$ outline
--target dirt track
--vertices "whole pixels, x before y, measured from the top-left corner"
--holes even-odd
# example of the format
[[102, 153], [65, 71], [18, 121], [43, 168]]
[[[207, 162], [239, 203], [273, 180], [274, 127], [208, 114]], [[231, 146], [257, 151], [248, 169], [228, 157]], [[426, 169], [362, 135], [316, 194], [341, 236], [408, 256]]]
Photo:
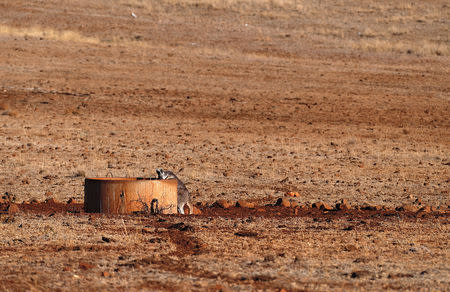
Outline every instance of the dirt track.
[[[424, 3], [369, 1], [356, 4], [329, 1], [273, 4], [240, 5], [226, 1], [192, 5], [186, 2], [123, 1], [111, 3], [107, 1], [79, 1], [75, 3], [3, 1], [0, 5], [2, 20], [0, 27], [0, 192], [10, 194], [17, 202], [48, 199], [83, 201], [83, 177], [104, 176], [110, 172], [115, 176], [154, 176], [157, 166], [175, 171], [191, 191], [194, 202], [246, 199], [260, 206], [271, 204], [291, 190], [301, 195], [290, 200], [304, 206], [320, 201], [333, 205], [345, 197], [353, 206], [378, 205], [396, 214], [395, 207], [416, 204], [432, 206], [440, 215], [371, 216], [371, 211], [361, 211], [354, 217], [325, 214], [321, 211], [276, 216], [278, 207], [264, 207], [265, 212], [205, 208], [202, 216], [188, 217], [106, 216], [55, 212], [31, 213], [25, 209], [14, 215], [3, 214], [0, 247], [0, 290], [44, 289], [157, 289], [217, 290], [216, 283], [235, 290], [270, 289], [304, 290], [413, 289], [448, 289], [448, 215], [449, 198], [450, 126], [448, 23], [449, 7], [443, 0]], [[239, 216], [226, 214], [237, 211]]]

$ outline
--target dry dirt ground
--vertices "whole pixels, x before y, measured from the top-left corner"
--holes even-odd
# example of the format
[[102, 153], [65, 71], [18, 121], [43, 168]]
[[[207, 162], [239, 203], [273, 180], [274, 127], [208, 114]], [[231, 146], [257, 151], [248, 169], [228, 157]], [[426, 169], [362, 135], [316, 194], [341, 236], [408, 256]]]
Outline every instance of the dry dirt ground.
[[[446, 1], [257, 1], [218, 0], [20, 1], [0, 1], [0, 192], [19, 202], [52, 198], [64, 202], [71, 198], [82, 203], [84, 177], [107, 176], [155, 176], [155, 167], [174, 170], [191, 191], [194, 202], [204, 202], [200, 216], [111, 216], [83, 213], [80, 204], [53, 209], [19, 205], [20, 211], [0, 214], [0, 290], [281, 290], [319, 290], [450, 289], [449, 246], [450, 164], [449, 31], [450, 7]], [[341, 212], [311, 209], [311, 204], [320, 200], [331, 205], [345, 197], [352, 206], [384, 206], [383, 210]], [[253, 210], [209, 208], [210, 203], [222, 199], [233, 201], [243, 198], [259, 205]], [[305, 207], [307, 211], [268, 206], [291, 190], [301, 195], [288, 199]], [[405, 205], [432, 206], [433, 213], [395, 211], [395, 207]]]

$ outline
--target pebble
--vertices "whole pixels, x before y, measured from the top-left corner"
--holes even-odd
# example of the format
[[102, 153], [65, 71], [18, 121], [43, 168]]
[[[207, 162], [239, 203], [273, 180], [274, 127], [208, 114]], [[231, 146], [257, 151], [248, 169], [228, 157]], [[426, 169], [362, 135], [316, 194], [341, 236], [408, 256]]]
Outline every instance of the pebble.
[[351, 209], [351, 207], [347, 200], [348, 199], [342, 199], [341, 202], [337, 203], [336, 205], [336, 209], [339, 210], [347, 210]]
[[75, 198], [71, 197], [73, 198], [69, 198], [66, 203], [69, 204], [78, 204], [81, 202], [76, 201]]
[[194, 205], [201, 207], [206, 207], [207, 205], [207, 203], [203, 201], [200, 201], [198, 202]]
[[231, 206], [230, 202], [226, 200], [222, 199], [223, 200], [217, 200], [213, 205], [214, 207], [218, 207], [226, 209], [230, 208]]
[[330, 211], [334, 209], [329, 205], [327, 203], [323, 202], [319, 201], [321, 202], [317, 202], [312, 204], [312, 208], [316, 208], [322, 210]]
[[320, 209], [329, 211], [333, 210], [333, 207], [332, 207], [326, 203], [323, 203]]
[[88, 270], [94, 268], [94, 265], [91, 264], [86, 262], [79, 262], [79, 268], [83, 270]]
[[45, 202], [46, 203], [55, 204], [60, 203], [56, 201], [53, 197], [50, 197], [46, 199]]
[[255, 204], [244, 200], [238, 200], [236, 203], [236, 207], [249, 208], [251, 209], [255, 207]]
[[353, 271], [350, 276], [352, 278], [360, 278], [369, 276], [371, 273], [369, 271], [365, 270], [359, 270], [357, 271]]
[[423, 203], [423, 201], [419, 198], [417, 198], [414, 203], [418, 205], [422, 205]]
[[291, 197], [298, 197], [301, 195], [297, 192], [288, 192], [287, 191], [286, 196]]
[[107, 271], [103, 271], [101, 274], [102, 277], [110, 277], [110, 273]]
[[12, 203], [10, 204], [9, 204], [6, 210], [10, 215], [18, 213], [20, 210], [18, 206], [17, 205], [17, 204]]
[[400, 207], [398, 207], [397, 206], [396, 211], [415, 212], [419, 211], [417, 207], [413, 205], [407, 204], [408, 205], [404, 205]]
[[275, 206], [290, 207], [291, 207], [291, 202], [284, 198], [280, 198], [276, 201]]
[[379, 205], [372, 206], [373, 208], [373, 210], [378, 211], [379, 211], [383, 210], [383, 206]]
[[294, 208], [299, 206], [299, 203], [295, 201], [291, 201], [290, 204], [291, 202], [291, 207]]
[[323, 204], [323, 202], [317, 202], [312, 204], [312, 208], [320, 209]]
[[361, 210], [378, 211], [381, 211], [383, 208], [383, 206], [379, 205], [368, 205], [366, 204], [360, 207]]
[[433, 211], [432, 210], [431, 206], [425, 205], [427, 206], [424, 206], [418, 210], [421, 212], [429, 213]]

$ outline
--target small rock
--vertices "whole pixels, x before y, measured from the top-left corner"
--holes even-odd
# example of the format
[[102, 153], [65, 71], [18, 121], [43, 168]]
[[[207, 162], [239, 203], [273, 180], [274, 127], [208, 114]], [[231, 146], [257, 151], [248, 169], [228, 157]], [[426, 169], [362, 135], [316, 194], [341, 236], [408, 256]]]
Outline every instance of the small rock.
[[341, 199], [341, 202], [337, 203], [336, 205], [336, 209], [339, 210], [347, 210], [351, 209], [351, 208], [350, 204], [349, 204], [347, 199]]
[[255, 206], [255, 204], [244, 200], [238, 200], [236, 203], [236, 207], [247, 208], [251, 208], [252, 210]]
[[294, 208], [298, 207], [299, 205], [299, 203], [295, 201], [291, 201], [290, 204], [291, 202], [291, 207]]
[[67, 266], [66, 265], [63, 269], [64, 273], [65, 272], [71, 271], [71, 268]]
[[426, 205], [419, 209], [420, 212], [428, 213], [432, 212], [432, 210], [431, 206]]
[[324, 202], [315, 202], [317, 203], [313, 203], [312, 207], [315, 208], [322, 210], [330, 211], [334, 209], [331, 206]]
[[400, 207], [398, 207], [396, 209], [396, 211], [415, 212], [419, 211], [417, 207], [413, 205], [408, 204]]
[[75, 200], [76, 199], [72, 197], [68, 199], [66, 203], [69, 204], [75, 204], [79, 203]]
[[112, 242], [110, 241], [116, 241], [112, 239], [104, 236], [102, 236], [102, 241], [108, 243]]
[[418, 218], [422, 218], [426, 217], [428, 213], [427, 212], [423, 212], [419, 210], [416, 214], [417, 219]]
[[16, 205], [18, 204], [11, 203], [11, 205], [10, 203], [6, 209], [7, 213], [11, 215], [14, 214], [18, 213], [20, 210], [18, 206]]
[[153, 228], [143, 227], [141, 231], [143, 234], [150, 233], [150, 234], [155, 232], [155, 228]]
[[423, 201], [419, 198], [417, 198], [414, 203], [414, 204], [418, 205], [422, 205], [423, 203]]
[[245, 237], [254, 237], [258, 236], [258, 233], [252, 231], [248, 231], [244, 230], [245, 231], [241, 231], [234, 233], [236, 236]]
[[206, 207], [207, 205], [207, 203], [203, 201], [199, 201], [198, 203], [197, 201], [195, 205], [199, 207]]
[[287, 191], [286, 196], [291, 197], [298, 197], [301, 195], [297, 192], [288, 192]]
[[383, 206], [379, 205], [368, 205], [366, 204], [360, 207], [361, 210], [376, 211], [381, 211], [383, 208]]
[[365, 270], [360, 270], [358, 271], [353, 271], [350, 276], [352, 278], [360, 278], [368, 276], [371, 274], [369, 271]]
[[347, 244], [349, 245], [345, 245], [343, 248], [343, 250], [348, 252], [355, 251], [358, 249], [355, 245], [351, 244]]
[[226, 200], [223, 199], [221, 200], [216, 201], [213, 205], [214, 207], [218, 207], [226, 209], [230, 208], [231, 206], [230, 202]]
[[194, 215], [198, 215], [202, 214], [201, 210], [195, 206], [193, 206], [193, 213]]
[[291, 207], [291, 202], [284, 198], [280, 198], [276, 201], [275, 206], [290, 207]]
[[333, 210], [333, 207], [332, 207], [326, 203], [323, 203], [323, 204], [320, 209], [324, 210], [329, 211]]
[[107, 271], [103, 271], [101, 274], [102, 277], [110, 277], [110, 273]]
[[45, 202], [46, 203], [53, 204], [57, 204], [58, 202], [52, 197], [50, 197], [46, 199]]
[[88, 270], [94, 268], [95, 266], [89, 263], [85, 262], [79, 262], [79, 268], [83, 270]]
[[317, 202], [312, 204], [312, 208], [319, 209], [320, 209], [323, 204], [323, 202]]

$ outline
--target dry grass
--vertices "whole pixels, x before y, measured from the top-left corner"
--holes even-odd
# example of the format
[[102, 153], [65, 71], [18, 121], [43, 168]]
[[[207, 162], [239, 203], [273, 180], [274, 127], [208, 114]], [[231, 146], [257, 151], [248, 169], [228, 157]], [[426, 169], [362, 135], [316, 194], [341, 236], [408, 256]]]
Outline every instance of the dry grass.
[[[440, 3], [413, 3], [402, 1], [394, 3], [381, 1], [357, 4], [343, 4], [327, 0], [319, 3], [296, 0], [254, 0], [250, 1], [232, 0], [204, 0], [200, 1], [186, 0], [171, 0], [167, 1], [151, 0], [122, 0], [111, 6], [114, 16], [124, 17], [124, 13], [133, 20], [129, 12], [135, 12], [138, 16], [136, 23], [145, 22], [147, 27], [141, 27], [138, 40], [134, 32], [126, 31], [112, 33], [110, 30], [98, 31], [95, 36], [86, 36], [75, 27], [63, 30], [47, 27], [37, 27], [19, 28], [20, 24], [10, 25], [5, 24], [0, 26], [0, 34], [27, 37], [34, 37], [71, 42], [80, 42], [96, 44], [101, 43], [127, 47], [158, 48], [178, 48], [183, 40], [160, 42], [154, 40], [154, 31], [145, 37], [149, 23], [153, 24], [151, 31], [165, 27], [161, 19], [170, 19], [190, 25], [203, 11], [220, 10], [213, 13], [223, 13], [225, 20], [228, 15], [240, 14], [239, 21], [226, 29], [237, 31], [245, 25], [250, 24], [241, 32], [259, 41], [262, 46], [266, 44], [284, 44], [278, 41], [280, 35], [289, 34], [293, 36], [289, 40], [298, 43], [292, 48], [304, 46], [302, 39], [322, 42], [329, 48], [344, 48], [352, 50], [382, 53], [406, 54], [411, 53], [426, 56], [449, 56], [448, 37], [442, 20], [446, 18], [448, 8], [442, 8]], [[216, 47], [206, 40], [204, 44], [198, 43], [203, 50], [220, 51], [234, 55], [244, 53], [237, 47]], [[257, 49], [253, 52], [245, 51], [245, 54], [262, 54]], [[214, 22], [208, 22], [207, 30], [213, 29]], [[208, 32], [201, 37], [209, 38]], [[107, 2], [98, 2], [99, 7]], [[289, 52], [286, 56], [296, 55]], [[221, 31], [224, 26], [216, 28]], [[95, 16], [91, 20], [96, 21]]]
[[79, 42], [92, 44], [96, 44], [100, 42], [98, 38], [84, 36], [78, 32], [69, 30], [65, 30], [59, 31], [51, 28], [39, 27], [36, 26], [32, 27], [21, 27], [23, 28], [9, 26], [5, 25], [0, 25], [0, 34], [10, 35], [17, 37], [32, 37], [52, 40], [68, 42]]
[[263, 11], [268, 12], [274, 9], [280, 9], [298, 11], [302, 11], [304, 7], [302, 4], [303, 0], [247, 0], [249, 1], [241, 0], [203, 0], [199, 1], [191, 0], [171, 0], [167, 1], [153, 0], [122, 0], [118, 3], [131, 8], [143, 9], [147, 12], [158, 12], [166, 10], [167, 7], [176, 6], [181, 7], [202, 6], [211, 9], [231, 10], [238, 12], [246, 13], [258, 11], [259, 12]]
[[384, 53], [388, 52], [399, 53], [403, 53], [421, 55], [429, 55], [448, 56], [450, 53], [449, 47], [444, 44], [440, 43], [436, 43], [428, 41], [422, 41], [421, 43], [407, 42], [395, 42], [391, 40], [377, 39], [364, 39], [362, 40], [349, 42], [350, 48], [353, 49], [372, 52], [379, 52]]

